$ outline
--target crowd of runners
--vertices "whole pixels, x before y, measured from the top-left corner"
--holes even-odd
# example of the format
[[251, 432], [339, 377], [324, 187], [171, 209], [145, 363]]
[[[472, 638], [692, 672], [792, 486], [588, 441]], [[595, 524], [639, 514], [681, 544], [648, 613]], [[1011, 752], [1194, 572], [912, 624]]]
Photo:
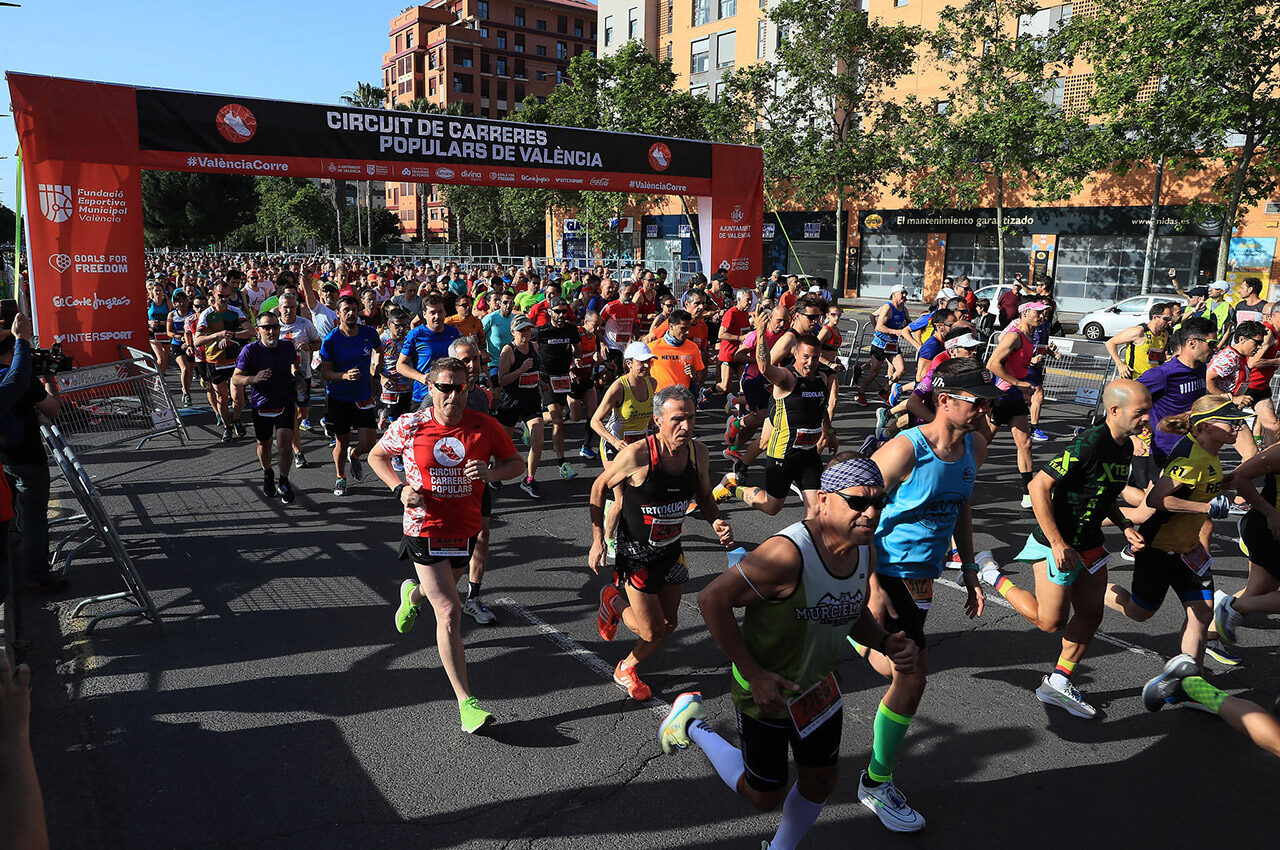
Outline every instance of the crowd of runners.
[[[1252, 280], [1242, 300], [1223, 282], [1152, 307], [1148, 320], [1106, 341], [1119, 375], [1103, 389], [1096, 419], [1050, 451], [1040, 418], [1058, 327], [1051, 278], [1037, 276], [991, 310], [965, 277], [950, 281], [921, 312], [899, 287], [866, 318], [875, 335], [866, 363], [848, 362], [840, 306], [819, 284], [778, 273], [734, 292], [717, 276], [676, 281], [640, 265], [617, 277], [602, 269], [312, 260], [194, 255], [149, 257], [151, 343], [160, 371], [173, 374], [184, 406], [207, 401], [222, 441], [236, 444], [252, 425], [264, 498], [297, 499], [291, 471], [332, 462], [335, 497], [389, 489], [402, 506], [401, 558], [411, 564], [393, 620], [399, 633], [409, 633], [426, 602], [433, 615], [437, 645], [466, 733], [493, 722], [468, 681], [460, 622], [464, 613], [483, 625], [496, 619], [481, 595], [489, 549], [489, 516], [506, 500], [569, 497], [549, 482], [591, 474], [587, 567], [604, 578], [595, 622], [602, 640], [616, 641], [620, 625], [635, 637], [612, 675], [634, 700], [652, 698], [641, 672], [660, 664], [689, 573], [681, 540], [701, 519], [727, 551], [736, 545], [727, 510], [740, 504], [773, 516], [792, 506], [791, 521], [752, 551], [730, 551], [728, 568], [696, 596], [707, 629], [729, 659], [738, 746], [704, 720], [699, 692], [676, 695], [658, 738], [666, 752], [697, 745], [730, 789], [763, 810], [781, 806], [781, 823], [767, 848], [795, 848], [834, 789], [843, 715], [837, 662], [852, 651], [889, 682], [873, 719], [873, 744], [856, 793], [890, 831], [913, 832], [926, 824], [895, 783], [894, 764], [926, 690], [929, 661], [925, 630], [935, 582], [949, 569], [966, 590], [965, 614], [976, 619], [995, 591], [1036, 629], [1061, 635], [1061, 650], [1033, 694], [1043, 703], [1087, 720], [1097, 712], [1072, 681], [1108, 607], [1136, 621], [1150, 620], [1172, 589], [1185, 615], [1180, 653], [1140, 693], [1149, 711], [1173, 703], [1214, 712], [1261, 747], [1280, 756], [1280, 724], [1266, 709], [1215, 688], [1203, 675], [1206, 655], [1224, 666], [1242, 663], [1232, 648], [1244, 617], [1280, 611], [1280, 432], [1269, 389], [1280, 358], [1280, 302], [1267, 304]], [[991, 445], [1009, 430], [1033, 531], [1019, 550], [974, 552], [971, 501]], [[1243, 588], [1218, 588], [1212, 570], [1215, 520], [1237, 520], [1250, 575]], [[1128, 587], [1107, 580], [1112, 557], [1133, 563]], [[709, 441], [694, 435], [709, 418], [725, 431]]]

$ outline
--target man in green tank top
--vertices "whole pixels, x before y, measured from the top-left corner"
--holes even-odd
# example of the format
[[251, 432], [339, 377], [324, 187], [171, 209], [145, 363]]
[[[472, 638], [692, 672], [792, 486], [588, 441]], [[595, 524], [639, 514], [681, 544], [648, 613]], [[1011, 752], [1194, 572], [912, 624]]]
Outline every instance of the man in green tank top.
[[[700, 593], [697, 600], [710, 632], [732, 662], [732, 695], [738, 716], [741, 750], [733, 746], [703, 722], [700, 692], [681, 694], [659, 729], [659, 739], [665, 753], [697, 743], [728, 787], [762, 811], [783, 804], [781, 822], [772, 840], [764, 845], [772, 850], [792, 850], [815, 823], [837, 780], [843, 701], [835, 672], [841, 646], [849, 636], [883, 651], [900, 670], [914, 671], [920, 650], [903, 632], [889, 634], [864, 608], [873, 563], [871, 542], [885, 499], [882, 474], [871, 460], [848, 453], [839, 456], [823, 473], [814, 517], [787, 527], [731, 567]], [[797, 764], [798, 780], [787, 792], [789, 747]], [[735, 618], [734, 608], [746, 608], [740, 628]]]

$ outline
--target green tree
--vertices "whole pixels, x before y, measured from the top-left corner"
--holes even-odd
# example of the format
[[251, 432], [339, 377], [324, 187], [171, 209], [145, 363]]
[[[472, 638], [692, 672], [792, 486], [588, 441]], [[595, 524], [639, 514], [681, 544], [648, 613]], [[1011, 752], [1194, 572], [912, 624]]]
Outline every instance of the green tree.
[[259, 200], [255, 222], [256, 233], [264, 242], [267, 250], [278, 250], [295, 247], [308, 239], [326, 240], [329, 233], [326, 219], [325, 202], [316, 186], [305, 179], [273, 176], [257, 177], [255, 190]]
[[141, 181], [145, 241], [148, 246], [194, 247], [222, 241], [230, 233], [254, 220], [257, 203], [253, 177], [245, 175], [196, 173], [148, 170], [142, 172]]
[[[843, 288], [846, 233], [842, 212], [850, 199], [869, 200], [884, 177], [900, 169], [904, 118], [902, 108], [889, 96], [897, 82], [910, 72], [925, 32], [918, 27], [873, 20], [851, 0], [781, 0], [769, 14], [782, 33], [774, 62], [753, 66], [734, 73], [726, 83], [730, 93], [739, 95], [742, 104], [756, 104], [763, 126], [753, 137], [764, 150], [766, 178], [773, 190], [811, 207], [827, 204], [834, 195], [837, 214], [835, 291]], [[732, 112], [722, 118], [731, 124], [742, 119]]]
[[[370, 201], [371, 185], [369, 181], [357, 181], [357, 195], [356, 202], [357, 220], [356, 233], [358, 246], [365, 247], [365, 237], [368, 236], [368, 245], [372, 248], [373, 236], [372, 205]], [[385, 108], [387, 99], [387, 91], [370, 83], [357, 82], [354, 90], [345, 93], [339, 98], [342, 102], [349, 105], [367, 108]], [[363, 195], [366, 213], [365, 218], [368, 226], [367, 233], [360, 227], [361, 196]], [[345, 181], [335, 181], [335, 190], [341, 190], [345, 204]]]
[[1041, 35], [1017, 34], [1018, 22], [1035, 14], [1041, 5], [1033, 0], [969, 0], [942, 9], [938, 30], [930, 36], [931, 57], [947, 76], [939, 100], [927, 104], [910, 97], [905, 105], [916, 128], [905, 185], [913, 202], [922, 207], [949, 202], [965, 207], [982, 203], [987, 192], [995, 209], [1000, 278], [1003, 282], [1006, 227], [1003, 216], [1008, 195], [1023, 191], [1039, 202], [1062, 201], [1078, 191], [1092, 170], [1097, 152], [1084, 117], [1061, 109], [1060, 82], [1063, 65], [1070, 60], [1070, 46], [1060, 27]]
[[1179, 171], [1193, 171], [1217, 164], [1208, 204], [1222, 223], [1215, 277], [1226, 275], [1230, 240], [1243, 208], [1273, 198], [1280, 182], [1280, 3], [1243, 0], [1134, 0], [1120, 4], [1100, 4], [1097, 12], [1074, 19], [1068, 31], [1085, 58], [1093, 63], [1094, 87], [1089, 109], [1106, 120], [1108, 138], [1120, 167], [1165, 160]]

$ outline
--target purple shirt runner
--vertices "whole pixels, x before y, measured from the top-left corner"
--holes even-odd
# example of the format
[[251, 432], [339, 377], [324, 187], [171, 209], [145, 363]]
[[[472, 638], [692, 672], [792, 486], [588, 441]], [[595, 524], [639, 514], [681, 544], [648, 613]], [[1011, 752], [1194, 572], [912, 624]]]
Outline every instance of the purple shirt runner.
[[272, 374], [270, 379], [261, 383], [247, 385], [248, 397], [253, 408], [284, 408], [295, 401], [295, 385], [292, 372], [296, 359], [295, 347], [290, 340], [282, 340], [272, 349], [255, 340], [240, 351], [236, 368], [251, 376], [269, 368]]
[[1153, 433], [1154, 447], [1166, 459], [1182, 436], [1161, 432], [1156, 427], [1162, 418], [1188, 411], [1195, 400], [1206, 393], [1206, 367], [1204, 363], [1188, 367], [1175, 357], [1165, 363], [1147, 370], [1137, 379], [1152, 392], [1153, 404], [1150, 420]]

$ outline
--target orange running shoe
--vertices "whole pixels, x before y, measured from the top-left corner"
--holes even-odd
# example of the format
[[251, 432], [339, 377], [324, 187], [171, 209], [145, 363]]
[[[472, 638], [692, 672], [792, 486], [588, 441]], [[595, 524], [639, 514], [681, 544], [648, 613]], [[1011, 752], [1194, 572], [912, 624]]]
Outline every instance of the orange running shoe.
[[624, 668], [621, 660], [615, 669], [613, 678], [616, 683], [625, 687], [629, 695], [638, 701], [647, 701], [651, 696], [651, 689], [639, 679], [634, 666]]
[[614, 585], [607, 585], [601, 592], [601, 599], [597, 614], [597, 628], [602, 639], [606, 641], [612, 641], [616, 634], [622, 611], [621, 594]]

